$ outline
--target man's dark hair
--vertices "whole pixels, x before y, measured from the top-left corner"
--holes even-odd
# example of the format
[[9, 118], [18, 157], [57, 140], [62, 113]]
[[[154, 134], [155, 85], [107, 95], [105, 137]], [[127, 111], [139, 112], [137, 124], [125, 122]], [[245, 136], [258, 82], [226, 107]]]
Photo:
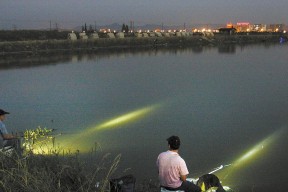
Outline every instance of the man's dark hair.
[[179, 149], [180, 145], [180, 138], [177, 136], [172, 136], [167, 139], [167, 140], [170, 147], [170, 149], [175, 150]]

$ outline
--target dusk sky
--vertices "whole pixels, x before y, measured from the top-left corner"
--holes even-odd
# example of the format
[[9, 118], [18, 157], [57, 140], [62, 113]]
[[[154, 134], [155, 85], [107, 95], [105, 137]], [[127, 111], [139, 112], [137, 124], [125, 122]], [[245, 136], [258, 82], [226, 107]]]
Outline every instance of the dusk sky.
[[134, 26], [139, 26], [149, 24], [179, 25], [192, 26], [196, 24], [225, 24], [229, 22], [235, 23], [240, 22], [260, 23], [265, 24], [279, 23], [288, 24], [288, 0], [278, 0], [274, 1], [268, 0], [192, 0], [155, 0], [151, 1], [137, 0], [0, 0], [0, 29], [11, 29], [15, 28], [19, 29], [34, 28], [50, 28], [50, 20], [53, 28], [56, 23], [61, 28], [71, 28], [85, 24], [92, 25], [99, 25], [117, 23], [122, 24], [124, 23], [129, 25], [131, 20], [134, 21]]

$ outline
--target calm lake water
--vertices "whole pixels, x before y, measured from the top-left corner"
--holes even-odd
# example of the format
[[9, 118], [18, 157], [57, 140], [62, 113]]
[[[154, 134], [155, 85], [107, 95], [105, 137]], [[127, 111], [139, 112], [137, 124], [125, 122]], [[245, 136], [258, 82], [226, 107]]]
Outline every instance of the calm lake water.
[[186, 161], [191, 177], [198, 177], [221, 165], [230, 165], [215, 174], [226, 184], [238, 189], [244, 186], [255, 191], [262, 186], [275, 186], [283, 191], [288, 185], [285, 178], [288, 170], [287, 138], [288, 114], [288, 48], [287, 44], [216, 47], [208, 47], [148, 50], [75, 55], [58, 58], [55, 56], [33, 60], [33, 58], [20, 58], [1, 65], [0, 72], [0, 107], [12, 113], [7, 117], [6, 125], [11, 131], [31, 129], [39, 126], [56, 129], [56, 133], [64, 133], [56, 138], [56, 142], [72, 150], [89, 151], [97, 141], [105, 152], [110, 152], [115, 155], [122, 153], [120, 170], [130, 168], [124, 174], [132, 173], [139, 179], [157, 179], [156, 158], [160, 152], [167, 150], [166, 138], [172, 135], [178, 135], [182, 141], [180, 153]]

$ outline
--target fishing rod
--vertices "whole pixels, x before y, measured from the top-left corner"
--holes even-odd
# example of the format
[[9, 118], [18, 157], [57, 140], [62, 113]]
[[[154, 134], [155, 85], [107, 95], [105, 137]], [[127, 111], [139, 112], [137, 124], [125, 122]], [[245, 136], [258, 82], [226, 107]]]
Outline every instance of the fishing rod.
[[207, 174], [210, 174], [214, 173], [224, 168], [232, 165], [233, 164], [229, 164], [225, 165], [220, 165], [219, 167], [213, 168], [215, 169]]
[[[215, 168], [211, 171], [207, 174], [211, 174], [221, 170], [225, 168], [226, 167], [233, 165], [234, 164], [227, 164], [225, 165], [220, 165], [220, 166]], [[187, 178], [187, 180], [194, 183], [195, 185], [199, 179], [199, 177], [195, 178]]]

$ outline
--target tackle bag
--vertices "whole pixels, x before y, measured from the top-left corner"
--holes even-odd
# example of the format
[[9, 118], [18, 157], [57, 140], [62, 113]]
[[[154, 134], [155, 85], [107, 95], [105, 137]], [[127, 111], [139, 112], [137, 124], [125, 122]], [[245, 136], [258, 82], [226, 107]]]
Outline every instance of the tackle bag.
[[219, 179], [216, 175], [212, 174], [206, 174], [202, 176], [201, 176], [197, 182], [197, 184], [201, 189], [203, 191], [209, 191], [209, 189], [211, 189], [210, 191], [222, 192], [226, 192], [221, 184], [220, 180]]
[[127, 175], [119, 178], [113, 179], [112, 178], [109, 182], [110, 186], [110, 192], [133, 192], [135, 191], [135, 187], [136, 179], [133, 175]]

